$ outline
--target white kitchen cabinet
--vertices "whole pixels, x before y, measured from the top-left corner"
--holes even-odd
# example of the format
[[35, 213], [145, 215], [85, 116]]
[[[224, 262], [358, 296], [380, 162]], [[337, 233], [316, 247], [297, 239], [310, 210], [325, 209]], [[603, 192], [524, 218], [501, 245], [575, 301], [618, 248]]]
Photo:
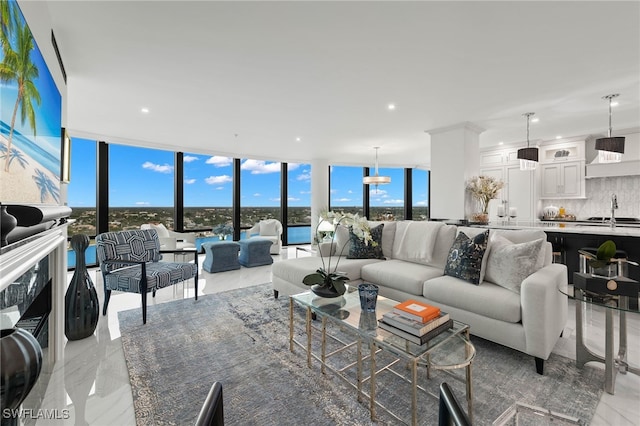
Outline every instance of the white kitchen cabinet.
[[541, 164], [541, 198], [545, 199], [562, 198], [584, 198], [585, 194], [585, 172], [584, 161], [569, 161], [561, 163]]
[[526, 221], [535, 219], [534, 205], [535, 189], [535, 171], [521, 171], [518, 164], [512, 165], [489, 167], [482, 167], [479, 174], [493, 177], [502, 180], [505, 184], [498, 197], [490, 202], [489, 214], [491, 221], [501, 220], [497, 216], [497, 207], [503, 204], [505, 213], [509, 213], [509, 208], [514, 207], [517, 209], [517, 221], [521, 220]]

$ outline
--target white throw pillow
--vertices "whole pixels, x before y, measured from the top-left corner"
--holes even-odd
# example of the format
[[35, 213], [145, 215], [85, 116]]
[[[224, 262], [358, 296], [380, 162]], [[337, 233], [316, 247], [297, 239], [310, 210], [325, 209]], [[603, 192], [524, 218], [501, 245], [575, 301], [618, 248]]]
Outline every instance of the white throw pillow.
[[169, 231], [167, 229], [164, 225], [160, 223], [161, 224], [150, 224], [152, 229], [155, 229], [159, 238], [166, 238], [170, 237]]
[[519, 294], [522, 281], [537, 270], [539, 255], [545, 242], [544, 238], [518, 244], [515, 244], [501, 235], [493, 234], [490, 239], [490, 244], [491, 248], [488, 256], [486, 268], [485, 280], [496, 284]]
[[443, 222], [421, 221], [401, 221], [396, 223], [396, 234], [394, 239], [393, 252], [393, 258], [421, 264], [427, 264], [431, 261], [436, 238], [439, 230], [444, 224]]
[[338, 255], [347, 256], [349, 253], [351, 245], [350, 242], [349, 230], [347, 226], [341, 225], [337, 225], [335, 231], [334, 240], [336, 245], [336, 249], [335, 254]]
[[278, 222], [272, 221], [261, 221], [260, 224], [260, 235], [263, 236], [278, 236], [277, 223]]

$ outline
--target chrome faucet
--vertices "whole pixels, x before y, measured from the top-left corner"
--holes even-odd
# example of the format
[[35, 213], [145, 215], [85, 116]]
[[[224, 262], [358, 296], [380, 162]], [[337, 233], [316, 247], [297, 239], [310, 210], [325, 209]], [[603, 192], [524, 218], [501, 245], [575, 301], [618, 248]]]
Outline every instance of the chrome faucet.
[[611, 209], [610, 226], [611, 228], [615, 228], [616, 224], [615, 215], [615, 210], [619, 208], [618, 207], [617, 196], [613, 193], [611, 200]]

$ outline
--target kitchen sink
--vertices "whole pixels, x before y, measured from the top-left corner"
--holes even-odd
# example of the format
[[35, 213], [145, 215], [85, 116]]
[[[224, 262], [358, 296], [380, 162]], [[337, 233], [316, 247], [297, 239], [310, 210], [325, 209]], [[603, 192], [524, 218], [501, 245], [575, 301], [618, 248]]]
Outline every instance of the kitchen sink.
[[[622, 217], [615, 217], [616, 224], [636, 224], [640, 225], [640, 219], [636, 218]], [[586, 220], [587, 222], [598, 223], [608, 224], [610, 217], [605, 217], [599, 216], [601, 217], [590, 217]]]

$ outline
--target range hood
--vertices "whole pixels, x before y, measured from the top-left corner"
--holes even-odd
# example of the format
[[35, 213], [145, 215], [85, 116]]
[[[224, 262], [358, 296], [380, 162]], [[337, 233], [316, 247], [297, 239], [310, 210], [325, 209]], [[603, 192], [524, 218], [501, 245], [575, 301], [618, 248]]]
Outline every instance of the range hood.
[[586, 141], [585, 145], [586, 167], [585, 178], [592, 178], [628, 176], [640, 175], [640, 133], [637, 128], [635, 131], [621, 132], [615, 136], [623, 136], [626, 138], [625, 145], [625, 152], [622, 156], [622, 161], [615, 163], [599, 163], [598, 158], [598, 153], [595, 149], [595, 139], [600, 136], [589, 137]]

